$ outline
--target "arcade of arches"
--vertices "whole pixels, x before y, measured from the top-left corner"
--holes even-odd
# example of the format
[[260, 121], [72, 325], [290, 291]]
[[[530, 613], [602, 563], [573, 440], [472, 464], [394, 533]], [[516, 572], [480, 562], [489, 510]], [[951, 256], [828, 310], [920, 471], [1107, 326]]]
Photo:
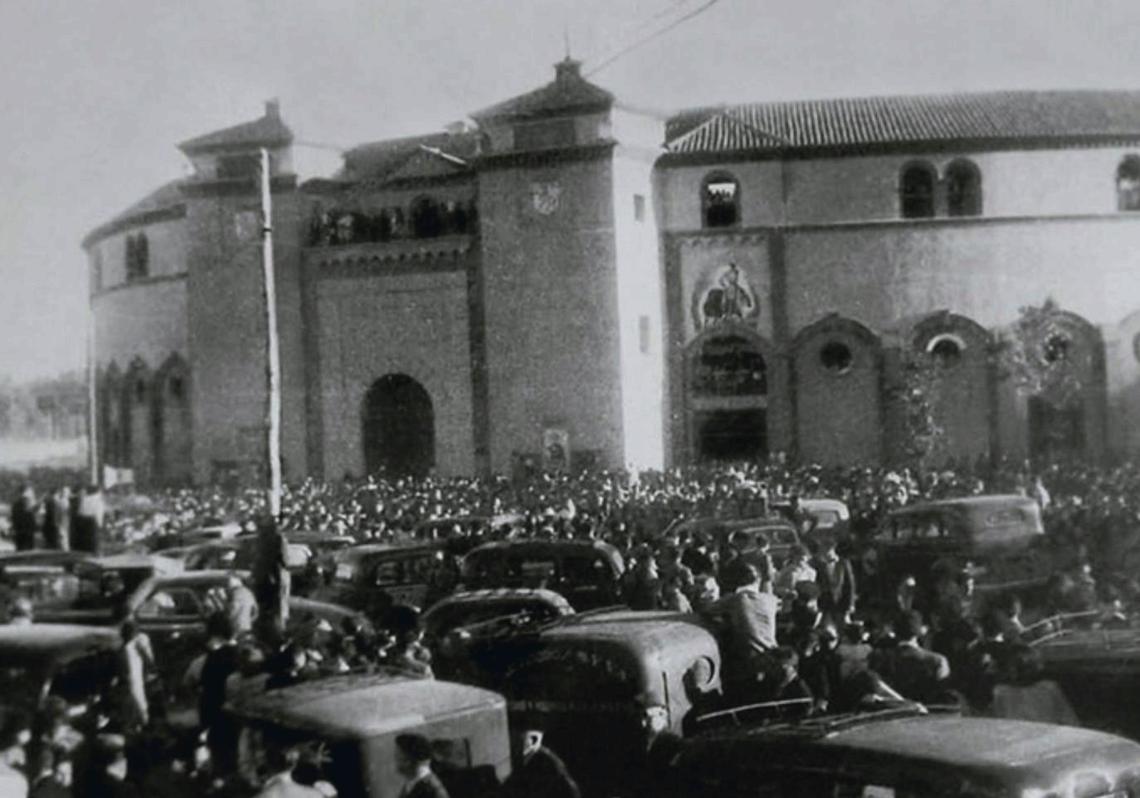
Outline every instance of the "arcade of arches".
[[99, 445], [102, 463], [115, 468], [132, 469], [137, 484], [188, 484], [193, 475], [189, 369], [181, 358], [173, 356], [156, 372], [152, 372], [144, 361], [136, 359], [124, 375], [114, 361], [100, 376], [98, 390]]
[[944, 431], [932, 456], [938, 461], [1022, 452], [1038, 461], [1070, 456], [1099, 457], [1105, 449], [1106, 391], [1102, 341], [1096, 327], [1074, 316], [1064, 346], [1048, 344], [1042, 358], [1069, 358], [1080, 370], [1081, 394], [1060, 407], [1014, 383], [994, 359], [994, 335], [970, 319], [942, 311], [916, 323], [905, 336], [894, 330], [887, 339], [849, 319], [830, 316], [801, 331], [786, 352], [769, 344], [753, 331], [732, 326], [706, 331], [687, 345], [679, 394], [680, 410], [674, 430], [677, 462], [728, 461], [759, 457], [782, 450], [817, 463], [891, 463], [905, 458], [907, 439], [904, 399], [903, 345], [928, 354], [938, 372], [933, 412]]

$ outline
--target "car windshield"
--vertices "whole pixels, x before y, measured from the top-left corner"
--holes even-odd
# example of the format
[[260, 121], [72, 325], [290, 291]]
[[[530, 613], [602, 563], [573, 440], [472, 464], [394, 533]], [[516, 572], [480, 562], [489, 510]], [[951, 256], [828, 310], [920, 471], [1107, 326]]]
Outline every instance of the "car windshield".
[[339, 795], [369, 795], [369, 790], [362, 780], [365, 770], [360, 755], [360, 745], [355, 742], [325, 742], [313, 736], [274, 726], [270, 728], [250, 724], [243, 729], [238, 739], [238, 755], [239, 771], [249, 784], [263, 784], [268, 778], [281, 770], [281, 766], [273, 767], [279, 756], [288, 751], [296, 752], [300, 760], [293, 773], [294, 780], [309, 786], [321, 781], [331, 784]]

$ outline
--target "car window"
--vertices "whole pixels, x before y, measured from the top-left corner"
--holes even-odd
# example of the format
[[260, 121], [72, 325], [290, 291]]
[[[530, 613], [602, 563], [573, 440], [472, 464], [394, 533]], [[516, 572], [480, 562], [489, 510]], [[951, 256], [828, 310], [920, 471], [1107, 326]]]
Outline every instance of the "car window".
[[431, 555], [424, 556], [379, 560], [373, 566], [371, 583], [377, 586], [385, 586], [427, 583], [435, 563], [435, 558]]
[[188, 588], [168, 588], [155, 591], [143, 602], [138, 611], [139, 617], [144, 618], [179, 617], [190, 616], [199, 617], [204, 615], [204, 603], [194, 591]]
[[570, 583], [585, 584], [598, 584], [609, 580], [609, 569], [605, 561], [597, 557], [566, 557], [562, 563], [562, 572], [563, 580]]

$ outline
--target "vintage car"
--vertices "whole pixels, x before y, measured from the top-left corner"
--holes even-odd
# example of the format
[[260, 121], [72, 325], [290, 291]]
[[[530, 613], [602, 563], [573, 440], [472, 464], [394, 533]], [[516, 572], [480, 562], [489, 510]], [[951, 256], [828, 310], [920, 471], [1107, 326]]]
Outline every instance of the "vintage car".
[[762, 533], [769, 543], [768, 553], [776, 567], [780, 567], [787, 559], [793, 547], [803, 542], [794, 522], [779, 516], [762, 516], [753, 518], [733, 519], [705, 518], [686, 521], [674, 528], [677, 532], [702, 533], [723, 560], [732, 539], [744, 539], [742, 552], [746, 561], [751, 561], [756, 549], [757, 535]]
[[1053, 555], [1048, 546], [1038, 504], [1032, 499], [1016, 495], [988, 495], [920, 503], [891, 512], [869, 539], [856, 544], [856, 555], [866, 581], [893, 590], [899, 579], [908, 574], [929, 583], [932, 569], [937, 562], [953, 569], [969, 566], [979, 593], [1041, 589], [1053, 571]]
[[[349, 536], [328, 534], [319, 532], [292, 532], [287, 532], [286, 563], [292, 575], [294, 593], [306, 594], [325, 583], [332, 575], [336, 553], [356, 544], [355, 539]], [[231, 569], [252, 570], [257, 556], [257, 536], [244, 534], [236, 537], [158, 551], [160, 555], [181, 561], [185, 570], [218, 570]]]
[[311, 593], [314, 598], [350, 607], [366, 613], [371, 617], [380, 617], [393, 605], [401, 604], [422, 608], [450, 592], [458, 578], [457, 569], [449, 568], [450, 562], [441, 542], [426, 544], [364, 544], [341, 550], [334, 555], [331, 580]]
[[458, 628], [508, 616], [525, 616], [528, 622], [546, 623], [573, 614], [574, 610], [564, 597], [553, 591], [541, 589], [500, 588], [458, 592], [442, 598], [423, 613], [420, 620], [426, 644], [433, 648], [452, 631]]
[[720, 703], [721, 659], [716, 637], [693, 616], [677, 613], [610, 610], [575, 614], [535, 628], [471, 637], [466, 645], [468, 669], [453, 678], [500, 692], [508, 698], [512, 717], [537, 717], [546, 728], [546, 742], [563, 757], [588, 794], [611, 794], [612, 780], [636, 754], [644, 736], [638, 722], [646, 702], [666, 707], [670, 728], [677, 734], [690, 728], [694, 719]]
[[462, 555], [493, 533], [520, 526], [525, 519], [520, 513], [504, 513], [493, 515], [469, 515], [438, 518], [421, 521], [413, 530], [413, 537], [419, 541], [449, 540], [453, 551]]
[[1070, 613], [1045, 619], [1027, 629], [1026, 636], [1040, 655], [1045, 669], [1044, 675], [1059, 684], [1083, 725], [1140, 740], [1140, 628], [1114, 628], [1104, 625], [1101, 612]]
[[313, 779], [329, 783], [339, 795], [363, 798], [391, 798], [402, 794], [405, 778], [397, 771], [396, 736], [407, 733], [420, 734], [430, 739], [435, 757], [433, 768], [453, 798], [479, 798], [490, 795], [509, 774], [511, 761], [506, 706], [503, 697], [486, 690], [442, 681], [380, 674], [338, 676], [241, 697], [228, 704], [227, 710], [237, 727], [239, 769], [247, 782], [258, 785], [270, 774], [263, 769], [271, 747], [284, 746], [299, 752]]
[[85, 703], [99, 695], [116, 674], [115, 655], [123, 643], [117, 630], [85, 626], [32, 624], [24, 625], [0, 624], [0, 708], [33, 711], [40, 707], [49, 695], [57, 695], [72, 704]]
[[798, 512], [789, 502], [776, 502], [771, 507], [787, 519], [802, 522], [801, 531], [808, 532], [807, 527], [814, 532], [828, 531], [835, 533], [845, 532], [850, 516], [849, 509], [843, 501], [829, 498], [800, 498], [798, 502]]
[[1081, 728], [930, 712], [915, 704], [859, 714], [824, 716], [794, 722], [742, 724], [703, 733], [685, 742], [663, 781], [669, 794], [690, 798], [746, 796], [769, 798], [913, 798], [924, 797], [997, 798], [1126, 798], [1140, 790], [1140, 745], [1129, 740]]
[[41, 560], [44, 564], [20, 564], [27, 561], [18, 558], [0, 566], [0, 585], [8, 592], [8, 596], [21, 595], [32, 600], [36, 620], [53, 623], [100, 624], [108, 622], [113, 611], [131, 592], [152, 576], [178, 573], [183, 569], [177, 561], [153, 555], [125, 553], [100, 557], [81, 555], [57, 558], [53, 566], [48, 559]]
[[507, 540], [485, 543], [470, 551], [463, 559], [461, 569], [461, 589], [472, 590], [503, 588], [540, 588], [552, 590], [562, 595], [577, 611], [619, 604], [621, 593], [620, 581], [624, 570], [624, 561], [617, 549], [605, 542], [581, 540], [576, 541]]

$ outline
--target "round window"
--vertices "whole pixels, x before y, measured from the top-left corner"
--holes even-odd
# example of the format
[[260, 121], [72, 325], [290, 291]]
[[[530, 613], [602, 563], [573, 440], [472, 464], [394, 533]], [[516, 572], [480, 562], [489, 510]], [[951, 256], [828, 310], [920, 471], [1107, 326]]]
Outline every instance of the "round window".
[[821, 365], [826, 369], [835, 373], [844, 373], [851, 367], [853, 360], [853, 354], [850, 348], [842, 342], [833, 341], [826, 344], [821, 348], [819, 356]]

